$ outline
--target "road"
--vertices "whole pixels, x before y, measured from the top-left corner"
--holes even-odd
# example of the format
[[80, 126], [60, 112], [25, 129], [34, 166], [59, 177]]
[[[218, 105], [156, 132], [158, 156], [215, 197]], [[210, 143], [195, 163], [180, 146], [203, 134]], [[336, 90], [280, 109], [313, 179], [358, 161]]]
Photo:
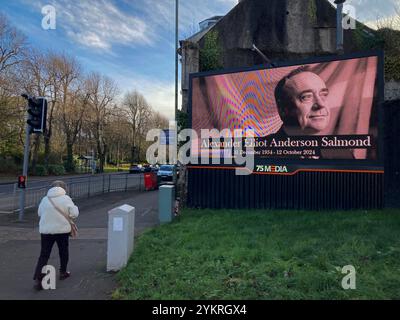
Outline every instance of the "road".
[[[58, 177], [67, 183], [68, 187], [68, 193], [73, 199], [88, 198], [96, 195], [122, 191], [135, 190], [139, 191], [143, 189], [143, 174], [115, 173], [117, 174], [89, 175], [68, 177]], [[44, 178], [30, 182], [26, 191], [26, 208], [36, 207], [40, 201], [46, 194], [50, 183], [56, 179], [54, 178]], [[14, 190], [14, 185], [6, 184], [0, 186], [0, 214], [9, 213], [18, 209], [20, 189]]]
[[[61, 180], [67, 182], [67, 183], [72, 182], [78, 182], [79, 180], [86, 179], [91, 176], [94, 177], [101, 177], [111, 175], [117, 175], [126, 174], [126, 172], [120, 172], [122, 173], [103, 174], [89, 175], [91, 174], [78, 175], [74, 175], [55, 177], [56, 176], [48, 177], [28, 177], [28, 182], [27, 187], [30, 188], [46, 187], [52, 182], [56, 180]], [[5, 194], [13, 193], [14, 189], [14, 184], [18, 181], [15, 178], [15, 182], [0, 182], [0, 195]]]

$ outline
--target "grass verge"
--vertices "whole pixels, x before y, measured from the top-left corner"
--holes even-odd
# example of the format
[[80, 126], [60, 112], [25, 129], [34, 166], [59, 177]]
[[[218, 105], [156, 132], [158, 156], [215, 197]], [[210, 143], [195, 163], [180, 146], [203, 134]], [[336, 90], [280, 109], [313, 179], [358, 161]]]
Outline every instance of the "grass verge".
[[[241, 299], [400, 299], [400, 212], [393, 210], [362, 212], [305, 212], [283, 211], [235, 211], [185, 210], [182, 215], [172, 223], [144, 233], [137, 241], [134, 253], [127, 267], [118, 274], [119, 287], [113, 294], [113, 299], [159, 299], [163, 300], [182, 299]], [[356, 290], [343, 290], [341, 283], [344, 276], [340, 271], [346, 265], [353, 265], [357, 270]]]

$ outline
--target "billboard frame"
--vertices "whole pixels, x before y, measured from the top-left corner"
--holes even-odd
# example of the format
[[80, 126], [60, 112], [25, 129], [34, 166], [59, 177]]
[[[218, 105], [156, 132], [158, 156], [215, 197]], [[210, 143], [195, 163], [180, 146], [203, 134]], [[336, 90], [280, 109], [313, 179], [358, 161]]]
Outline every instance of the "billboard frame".
[[[376, 102], [374, 106], [377, 110], [378, 125], [377, 126], [378, 131], [377, 144], [377, 160], [363, 159], [317, 159], [263, 158], [255, 157], [255, 163], [258, 165], [283, 165], [300, 167], [306, 170], [313, 168], [317, 171], [328, 169], [334, 169], [348, 171], [357, 170], [377, 172], [383, 173], [384, 165], [384, 112], [383, 108], [385, 79], [384, 81], [384, 50], [370, 50], [350, 54], [321, 56], [304, 59], [289, 61], [278, 61], [271, 64], [262, 64], [249, 67], [231, 68], [212, 71], [193, 73], [189, 74], [188, 118], [188, 127], [192, 129], [193, 103], [193, 80], [196, 78], [262, 70], [270, 70], [285, 67], [289, 67], [298, 66], [306, 64], [323, 63], [361, 58], [374, 57], [378, 58], [376, 86], [377, 91]], [[219, 166], [222, 169], [237, 167], [237, 165], [229, 165], [213, 164], [211, 163], [206, 166], [202, 165], [190, 165], [191, 168], [199, 167], [203, 168], [208, 167], [217, 169]]]

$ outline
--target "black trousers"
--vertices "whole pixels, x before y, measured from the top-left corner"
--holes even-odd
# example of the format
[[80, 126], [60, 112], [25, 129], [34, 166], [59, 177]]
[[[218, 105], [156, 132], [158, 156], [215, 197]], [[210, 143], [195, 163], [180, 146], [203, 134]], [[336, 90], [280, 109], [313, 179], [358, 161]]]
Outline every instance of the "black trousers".
[[56, 242], [59, 250], [60, 264], [60, 272], [67, 272], [67, 266], [69, 258], [69, 233], [67, 234], [61, 234], [53, 235], [41, 234], [41, 251], [40, 256], [37, 263], [34, 276], [34, 280], [41, 279], [43, 278], [42, 272], [42, 268], [47, 265], [48, 261], [49, 260], [54, 243]]

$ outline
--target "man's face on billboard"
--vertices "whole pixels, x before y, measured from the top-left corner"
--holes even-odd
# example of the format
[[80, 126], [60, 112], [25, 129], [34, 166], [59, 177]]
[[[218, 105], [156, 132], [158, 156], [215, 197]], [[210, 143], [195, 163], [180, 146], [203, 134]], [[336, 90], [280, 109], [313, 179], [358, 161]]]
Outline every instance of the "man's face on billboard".
[[330, 119], [330, 109], [327, 103], [329, 92], [324, 81], [317, 75], [311, 72], [302, 72], [288, 79], [286, 83], [285, 88], [292, 104], [289, 108], [288, 112], [288, 116], [296, 118], [299, 125], [304, 134], [317, 134], [328, 127]]

